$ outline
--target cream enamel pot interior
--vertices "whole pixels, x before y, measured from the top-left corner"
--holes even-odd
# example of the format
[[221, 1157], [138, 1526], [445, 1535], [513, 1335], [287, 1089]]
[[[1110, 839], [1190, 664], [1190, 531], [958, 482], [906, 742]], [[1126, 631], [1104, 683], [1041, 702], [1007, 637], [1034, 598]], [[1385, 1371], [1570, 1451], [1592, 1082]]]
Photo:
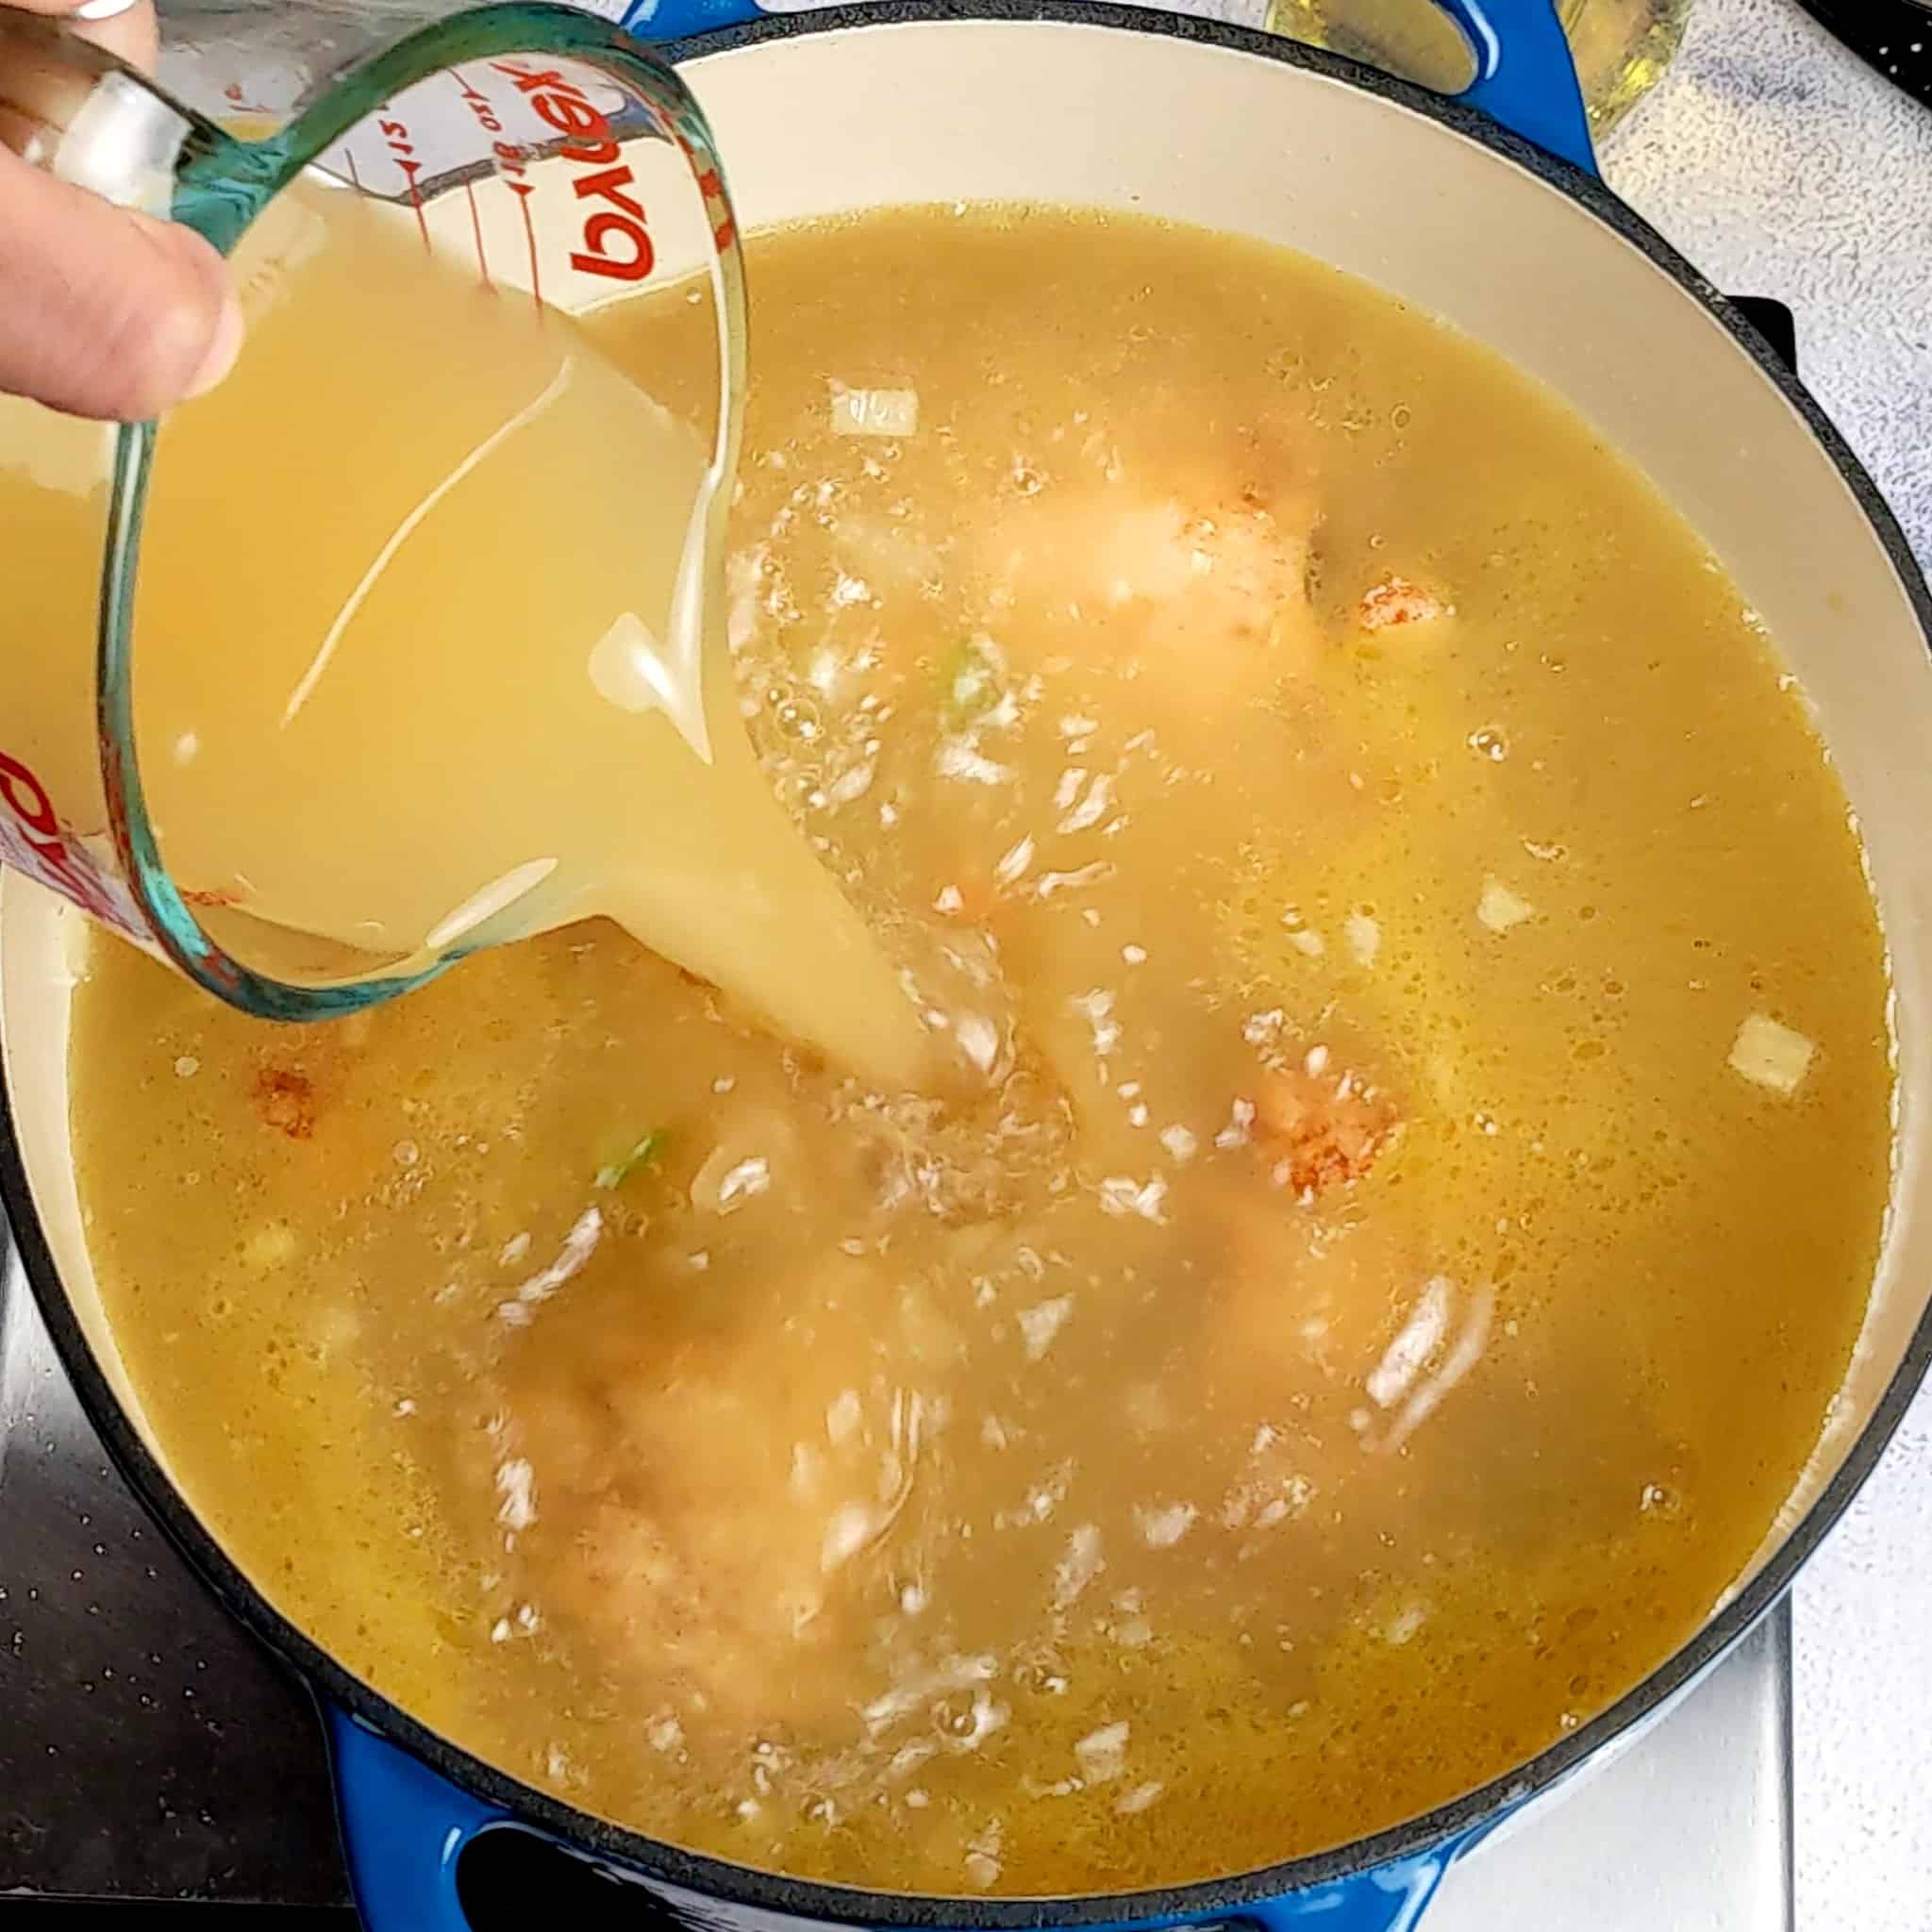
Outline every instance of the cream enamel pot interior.
[[[1135, 210], [1252, 235], [1307, 251], [1461, 327], [1556, 390], [1645, 470], [1703, 534], [1768, 625], [1807, 689], [1862, 827], [1895, 972], [1900, 1088], [1894, 1202], [1871, 1314], [1830, 1434], [1752, 1573], [1691, 1643], [1614, 1707], [1496, 1784], [1375, 1840], [1236, 1880], [1138, 1895], [1027, 1901], [924, 1900], [789, 1882], [674, 1851], [580, 1814], [469, 1757], [360, 1685], [287, 1623], [221, 1551], [175, 1487], [122, 1373], [82, 1240], [67, 1132], [66, 1037], [77, 916], [14, 878], [0, 891], [0, 1012], [10, 1130], [0, 1152], [0, 1184], [49, 1325], [94, 1421], [138, 1490], [227, 1603], [316, 1686], [336, 1750], [345, 1831], [364, 1915], [384, 1932], [466, 1924], [455, 1880], [465, 1844], [507, 1829], [543, 1834], [595, 1861], [598, 1913], [761, 1929], [808, 1923], [932, 1926], [1152, 1925], [1237, 1919], [1367, 1932], [1411, 1924], [1453, 1854], [1655, 1713], [1717, 1658], [1775, 1598], [1876, 1459], [1932, 1352], [1932, 1193], [1925, 1124], [1932, 1095], [1932, 607], [1895, 525], [1843, 445], [1764, 343], [1664, 244], [1580, 169], [1553, 159], [1473, 112], [1285, 43], [1218, 25], [1096, 6], [874, 8], [737, 25], [673, 50], [713, 123], [748, 227], [891, 203], [1025, 198]], [[632, 24], [653, 34], [743, 19], [738, 0], [698, 0], [695, 15], [664, 4]], [[559, 1909], [591, 1910], [566, 1888]]]

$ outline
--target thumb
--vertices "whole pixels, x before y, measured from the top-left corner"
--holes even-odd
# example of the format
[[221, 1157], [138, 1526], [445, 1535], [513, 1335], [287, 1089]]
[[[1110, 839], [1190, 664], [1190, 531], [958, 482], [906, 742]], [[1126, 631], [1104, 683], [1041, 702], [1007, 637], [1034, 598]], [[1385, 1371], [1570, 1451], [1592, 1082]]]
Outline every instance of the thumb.
[[0, 391], [22, 394], [76, 415], [124, 421], [142, 420], [215, 385], [233, 364], [242, 341], [242, 314], [222, 258], [204, 239], [181, 225], [116, 207], [93, 193], [46, 175], [0, 145]]

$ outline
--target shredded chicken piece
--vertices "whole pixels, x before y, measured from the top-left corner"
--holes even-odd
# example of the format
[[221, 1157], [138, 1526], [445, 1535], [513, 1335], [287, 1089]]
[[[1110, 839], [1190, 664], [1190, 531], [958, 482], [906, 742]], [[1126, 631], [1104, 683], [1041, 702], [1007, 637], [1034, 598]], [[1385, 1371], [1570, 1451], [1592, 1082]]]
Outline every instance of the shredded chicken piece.
[[1307, 594], [1319, 503], [1306, 475], [1267, 474], [1283, 466], [1241, 451], [1216, 475], [1177, 478], [1147, 463], [1048, 481], [1036, 495], [1006, 508], [981, 541], [986, 566], [1013, 598], [1058, 608], [1065, 617], [1105, 621], [1125, 641], [1122, 660], [1187, 715], [1224, 715], [1226, 703], [1260, 695], [1281, 675], [1306, 675], [1319, 664], [1322, 636]]
[[1399, 575], [1390, 575], [1366, 591], [1359, 602], [1358, 620], [1362, 630], [1373, 632], [1402, 625], [1431, 622], [1455, 612], [1441, 598]]
[[1305, 1198], [1361, 1178], [1397, 1133], [1401, 1122], [1391, 1100], [1351, 1074], [1324, 1067], [1319, 1074], [1298, 1068], [1271, 1071], [1257, 1090], [1253, 1135], [1256, 1145], [1291, 1191]]
[[570, 1372], [566, 1352], [532, 1348], [508, 1389], [503, 1445], [532, 1467], [538, 1508], [518, 1538], [519, 1589], [544, 1610], [588, 1628], [618, 1668], [757, 1722], [840, 1697], [820, 1658], [849, 1655], [876, 1551], [887, 1545], [913, 1492], [927, 1424], [920, 1391], [866, 1375], [881, 1292], [864, 1262], [837, 1254], [817, 1259], [779, 1294], [724, 1327], [670, 1342], [648, 1332], [613, 1333], [594, 1370]]
[[269, 1067], [258, 1072], [256, 1084], [257, 1104], [265, 1123], [293, 1140], [307, 1140], [312, 1135], [315, 1123], [314, 1085], [307, 1075], [293, 1070]]

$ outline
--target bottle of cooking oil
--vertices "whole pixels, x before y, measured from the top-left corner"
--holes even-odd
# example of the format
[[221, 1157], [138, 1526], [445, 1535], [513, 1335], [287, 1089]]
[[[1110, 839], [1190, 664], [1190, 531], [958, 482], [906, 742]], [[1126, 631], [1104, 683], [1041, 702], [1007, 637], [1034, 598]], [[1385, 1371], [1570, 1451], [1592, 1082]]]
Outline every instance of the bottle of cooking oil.
[[[1265, 24], [1274, 31], [1351, 57], [1430, 87], [1450, 92], [1467, 85], [1474, 73], [1471, 53], [1447, 17], [1428, 0], [1270, 0]], [[1557, 11], [1569, 35], [1593, 131], [1600, 136], [1657, 82], [1678, 46], [1691, 0], [1557, 0]]]

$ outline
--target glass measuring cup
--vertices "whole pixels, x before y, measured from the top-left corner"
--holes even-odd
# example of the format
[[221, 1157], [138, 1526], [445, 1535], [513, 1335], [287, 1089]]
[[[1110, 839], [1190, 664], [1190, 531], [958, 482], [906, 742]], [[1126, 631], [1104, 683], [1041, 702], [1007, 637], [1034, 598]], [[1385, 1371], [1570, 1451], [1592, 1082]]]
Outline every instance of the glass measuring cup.
[[[506, 301], [528, 301], [559, 323], [691, 275], [709, 286], [721, 392], [710, 446], [677, 568], [675, 596], [694, 597], [722, 530], [742, 390], [741, 277], [730, 205], [704, 118], [675, 75], [602, 18], [560, 7], [507, 5], [435, 20], [425, 8], [207, 6], [163, 22], [185, 28], [185, 54], [163, 55], [162, 75], [195, 79], [213, 115], [47, 21], [0, 9], [0, 136], [35, 164], [109, 199], [186, 223], [239, 260], [271, 230], [297, 183], [385, 215]], [[139, 624], [142, 557], [158, 479], [166, 482], [171, 423], [85, 426], [9, 399], [0, 419], [0, 486], [26, 479], [68, 525], [0, 572], [27, 587], [0, 621], [0, 856], [242, 1009], [281, 1020], [341, 1013], [408, 990], [469, 952], [547, 924], [543, 892], [517, 891], [407, 950], [361, 958], [270, 933], [220, 895], [186, 890], [171, 871], [154, 807], [154, 757], [136, 729], [137, 670], [169, 643]], [[232, 504], [274, 488], [275, 396], [259, 417], [263, 448], [237, 451]], [[233, 568], [234, 530], [207, 528], [209, 623], [218, 622], [224, 568]], [[372, 312], [363, 340], [341, 344], [343, 358], [382, 358], [387, 317]], [[287, 250], [243, 282], [243, 300], [291, 272]], [[0, 518], [0, 549], [29, 542], [20, 517]], [[249, 350], [224, 391], [246, 390]], [[92, 568], [61, 570], [91, 548]]]

